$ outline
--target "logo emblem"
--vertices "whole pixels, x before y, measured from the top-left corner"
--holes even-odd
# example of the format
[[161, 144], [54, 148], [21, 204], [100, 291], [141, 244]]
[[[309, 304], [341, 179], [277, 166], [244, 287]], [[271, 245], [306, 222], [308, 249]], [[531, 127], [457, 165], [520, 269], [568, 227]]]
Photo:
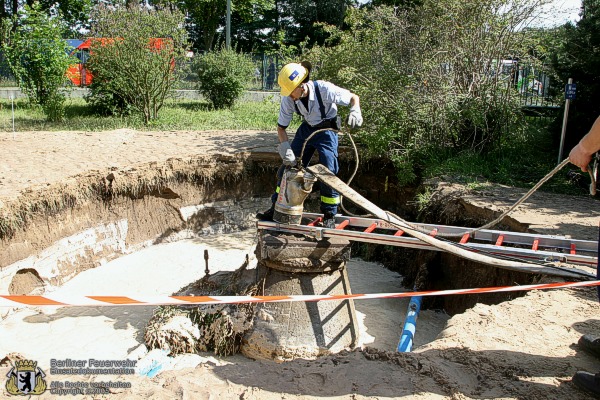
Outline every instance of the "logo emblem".
[[295, 69], [289, 77], [290, 81], [293, 81], [299, 74], [300, 73], [296, 70]]
[[15, 362], [15, 366], [11, 369], [7, 375], [6, 390], [12, 395], [41, 395], [46, 389], [46, 383], [44, 379], [45, 375], [43, 371], [38, 367], [36, 361], [28, 360], [19, 360]]

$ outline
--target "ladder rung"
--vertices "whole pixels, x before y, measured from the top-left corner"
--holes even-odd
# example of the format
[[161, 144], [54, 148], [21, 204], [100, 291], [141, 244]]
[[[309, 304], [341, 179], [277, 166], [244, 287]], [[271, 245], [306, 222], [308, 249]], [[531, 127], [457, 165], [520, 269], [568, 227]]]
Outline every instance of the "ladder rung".
[[339, 230], [343, 230], [345, 227], [349, 225], [349, 220], [345, 220], [341, 222], [335, 229]]
[[364, 230], [364, 233], [370, 233], [374, 231], [377, 227], [378, 224], [376, 223], [374, 223], [372, 224]]
[[497, 246], [501, 246], [504, 240], [504, 235], [499, 235], [496, 241], [495, 245]]
[[323, 217], [318, 217], [312, 221], [311, 222], [306, 225], [308, 226], [314, 226], [323, 219], [321, 218]]
[[[535, 235], [519, 232], [507, 232], [488, 230], [482, 230], [476, 235], [467, 228], [428, 224], [423, 224], [419, 227], [431, 237], [445, 235], [458, 234], [458, 243], [467, 246], [483, 246], [487, 244], [501, 247], [503, 252], [509, 252], [513, 249], [524, 248], [531, 252], [554, 252], [586, 261], [590, 258], [596, 257], [598, 245], [596, 241], [585, 241], [550, 235]], [[391, 242], [395, 243], [393, 237], [397, 237], [401, 241], [399, 245], [409, 247], [410, 242], [405, 242], [406, 232], [386, 220], [360, 217], [350, 218], [341, 216], [337, 218], [336, 230], [345, 232], [349, 227], [353, 231], [361, 232], [365, 237], [357, 236], [356, 240], [368, 242], [377, 242], [381, 239], [378, 237], [392, 235]], [[307, 228], [320, 225], [323, 220], [323, 214], [304, 213], [309, 223], [303, 225]], [[381, 228], [382, 232], [377, 233]]]

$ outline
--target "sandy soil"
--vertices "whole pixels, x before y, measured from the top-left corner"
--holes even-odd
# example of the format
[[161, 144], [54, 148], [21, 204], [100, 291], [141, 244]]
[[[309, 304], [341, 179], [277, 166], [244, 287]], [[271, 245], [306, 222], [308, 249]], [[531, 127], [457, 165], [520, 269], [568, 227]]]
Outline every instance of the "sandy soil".
[[0, 199], [17, 195], [22, 191], [45, 187], [90, 170], [101, 170], [122, 169], [152, 162], [161, 162], [170, 159], [209, 154], [230, 154], [243, 151], [250, 152], [276, 152], [276, 133], [249, 131], [234, 131], [202, 132], [188, 131], [156, 132], [121, 129], [107, 132], [16, 132], [14, 140], [12, 133], [0, 132], [0, 146], [3, 154], [0, 165]]
[[[143, 349], [144, 330], [156, 307], [150, 306], [126, 306], [122, 307], [52, 307], [19, 309], [0, 321], [0, 328], [6, 337], [0, 344], [0, 354], [19, 353], [38, 361], [38, 365], [47, 371], [50, 359], [137, 359]], [[203, 271], [197, 267], [197, 260], [202, 258], [203, 249], [208, 249], [211, 255], [211, 274], [220, 271], [235, 271], [246, 254], [251, 254], [249, 269], [256, 268], [257, 261], [253, 254], [257, 236], [255, 231], [244, 231], [218, 236], [207, 236], [156, 245], [117, 259], [102, 266], [82, 272], [52, 293], [58, 295], [119, 295], [125, 293], [133, 296], [172, 293], [203, 276]], [[376, 299], [355, 302], [361, 344], [388, 351], [395, 351], [408, 303], [406, 299]], [[350, 284], [354, 292], [403, 292], [402, 277], [379, 264], [353, 259], [347, 265]], [[254, 369], [255, 362], [240, 356], [217, 359], [209, 353], [191, 358], [187, 355], [162, 359], [175, 364], [165, 368], [182, 369], [176, 366], [181, 363], [188, 369], [201, 363], [216, 367], [235, 366], [245, 369]], [[441, 332], [448, 318], [447, 314], [434, 310], [424, 310], [419, 317], [419, 333], [415, 340], [416, 346], [430, 342]], [[86, 378], [51, 374], [49, 378], [54, 381], [79, 380], [86, 382], [107, 379], [103, 377]], [[145, 378], [135, 377], [136, 386], [147, 386]], [[140, 364], [148, 362], [149, 356], [143, 355]], [[264, 363], [272, 368], [277, 368], [276, 364]], [[124, 377], [123, 381], [132, 381], [132, 377]], [[213, 396], [222, 394], [211, 391]], [[158, 280], [162, 285], [154, 285]], [[129, 392], [124, 397], [129, 398]]]
[[[576, 343], [582, 334], [600, 334], [600, 314], [594, 289], [528, 292], [525, 296], [495, 306], [479, 305], [451, 318], [436, 340], [417, 348], [411, 354], [400, 354], [373, 348], [326, 357], [315, 361], [299, 360], [282, 364], [249, 360], [239, 356], [222, 359], [210, 359], [196, 367], [164, 372], [154, 378], [138, 377], [120, 377], [132, 383], [132, 389], [111, 389], [112, 394], [102, 397], [112, 399], [150, 398], [229, 399], [378, 398], [459, 399], [588, 399], [588, 395], [574, 387], [569, 378], [578, 370], [598, 371], [599, 361], [577, 348]], [[275, 152], [275, 132], [145, 132], [119, 130], [107, 132], [17, 132], [15, 140], [12, 133], [0, 133], [0, 200], [14, 200], [27, 191], [35, 191], [87, 171], [131, 168], [154, 161], [214, 153], [230, 154], [236, 152]], [[537, 231], [571, 236], [578, 239], [596, 239], [600, 208], [596, 200], [537, 193], [512, 216]], [[522, 193], [518, 189], [493, 187], [475, 192], [453, 187], [462, 193], [465, 204], [493, 211], [502, 209]], [[434, 190], [446, 190], [449, 186], [438, 182]], [[4, 342], [7, 332], [0, 332], [0, 341]], [[124, 316], [119, 321], [129, 329]], [[8, 369], [1, 366], [0, 373], [6, 374]]]

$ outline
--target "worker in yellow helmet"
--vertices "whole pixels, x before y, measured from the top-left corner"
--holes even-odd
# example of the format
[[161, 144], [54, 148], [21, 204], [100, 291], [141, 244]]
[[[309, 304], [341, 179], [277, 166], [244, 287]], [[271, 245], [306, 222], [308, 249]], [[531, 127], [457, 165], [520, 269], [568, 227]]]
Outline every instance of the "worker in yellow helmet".
[[[278, 80], [282, 95], [277, 130], [280, 144], [278, 150], [285, 166], [292, 166], [296, 164], [296, 158], [300, 156], [304, 142], [314, 131], [328, 128], [337, 130], [341, 129], [338, 117], [337, 110], [338, 105], [351, 107], [347, 123], [352, 129], [361, 126], [363, 121], [358, 95], [326, 81], [310, 81], [311, 64], [307, 62], [291, 63], [284, 66], [279, 73]], [[315, 135], [307, 143], [303, 154], [302, 165], [307, 166], [315, 151], [319, 153], [319, 162], [335, 174], [338, 174], [338, 137], [336, 132], [332, 130], [326, 130]], [[328, 228], [335, 228], [335, 217], [339, 202], [339, 193], [322, 182], [320, 186], [321, 202], [321, 211], [324, 215], [323, 225]], [[295, 112], [303, 116], [303, 121], [290, 144], [286, 130], [290, 123]], [[278, 175], [279, 180], [276, 192], [271, 199], [273, 204], [270, 209], [265, 212], [257, 214], [258, 220], [272, 220], [281, 178], [284, 169], [280, 168]]]

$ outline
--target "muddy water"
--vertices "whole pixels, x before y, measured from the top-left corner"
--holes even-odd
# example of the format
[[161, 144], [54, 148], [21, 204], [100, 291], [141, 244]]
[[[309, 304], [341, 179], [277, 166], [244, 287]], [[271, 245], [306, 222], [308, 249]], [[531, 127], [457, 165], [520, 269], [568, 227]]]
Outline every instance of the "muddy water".
[[[47, 367], [51, 358], [64, 359], [123, 359], [132, 356], [131, 352], [140, 350], [146, 324], [155, 306], [105, 306], [99, 307], [42, 307], [18, 309], [8, 314], [0, 323], [0, 357], [13, 352], [19, 353], [27, 358], [37, 360], [42, 367]], [[91, 295], [169, 295], [189, 283], [203, 277], [205, 268], [204, 251], [208, 249], [210, 273], [236, 270], [244, 261], [247, 253], [250, 257], [250, 269], [255, 267], [254, 249], [256, 242], [256, 232], [251, 229], [241, 232], [200, 237], [152, 246], [109, 262], [99, 267], [84, 271], [57, 289], [53, 293], [66, 296]], [[374, 299], [355, 301], [360, 327], [362, 344], [385, 350], [395, 351], [407, 308], [408, 299]], [[401, 292], [406, 290], [401, 286], [402, 277], [377, 263], [353, 259], [348, 264], [349, 279], [353, 293]], [[415, 347], [432, 341], [443, 328], [449, 316], [432, 310], [421, 311], [418, 323]]]

